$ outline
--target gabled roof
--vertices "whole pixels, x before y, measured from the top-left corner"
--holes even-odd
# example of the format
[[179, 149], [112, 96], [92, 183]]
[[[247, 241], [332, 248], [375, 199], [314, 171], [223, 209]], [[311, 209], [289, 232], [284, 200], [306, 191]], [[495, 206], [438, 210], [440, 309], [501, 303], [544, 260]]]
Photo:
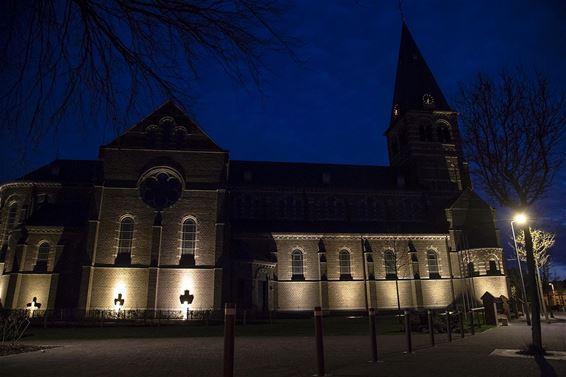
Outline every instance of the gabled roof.
[[170, 99], [139, 122], [108, 144], [102, 147], [141, 149], [174, 150], [209, 151], [225, 152], [222, 148], [215, 143], [196, 123], [180, 106]]
[[428, 94], [434, 98], [434, 110], [447, 111], [452, 111], [426, 62], [414, 40], [405, 22], [403, 22], [401, 39], [397, 69], [393, 101], [393, 106], [398, 105], [400, 113], [403, 113], [409, 110], [424, 110], [423, 99], [423, 95]]
[[466, 188], [461, 192], [449, 208], [452, 209], [465, 209], [467, 210], [472, 209], [476, 209], [491, 210], [492, 209], [476, 192], [469, 188]]

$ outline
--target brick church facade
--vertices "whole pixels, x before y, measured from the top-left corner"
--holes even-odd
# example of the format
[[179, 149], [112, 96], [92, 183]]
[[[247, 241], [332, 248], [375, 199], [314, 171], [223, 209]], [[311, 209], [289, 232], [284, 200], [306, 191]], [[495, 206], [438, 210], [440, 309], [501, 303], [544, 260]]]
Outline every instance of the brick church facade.
[[28, 308], [34, 299], [44, 309], [112, 310], [118, 301], [124, 309], [183, 311], [182, 294], [192, 294], [191, 311], [220, 309], [224, 302], [236, 302], [239, 307], [259, 312], [312, 310], [315, 305], [333, 311], [406, 308], [442, 308], [453, 305], [475, 305], [486, 291], [495, 296], [508, 295], [494, 211], [472, 189], [457, 124], [457, 113], [451, 109], [407, 28], [403, 25], [393, 104], [387, 138], [390, 166], [373, 166], [235, 161], [173, 102], [167, 102], [115, 140], [101, 147], [98, 161], [57, 160], [15, 181], [0, 185], [2, 248], [0, 252], [0, 300], [4, 309]]

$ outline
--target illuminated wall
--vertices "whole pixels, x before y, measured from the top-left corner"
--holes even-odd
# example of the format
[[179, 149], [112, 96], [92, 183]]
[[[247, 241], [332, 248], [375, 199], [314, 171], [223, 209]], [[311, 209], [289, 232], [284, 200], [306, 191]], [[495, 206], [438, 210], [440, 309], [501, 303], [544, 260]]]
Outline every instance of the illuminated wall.
[[328, 281], [328, 308], [337, 310], [344, 309], [361, 309], [365, 310], [365, 306], [364, 281]]
[[29, 303], [36, 297], [36, 302], [41, 304], [41, 310], [53, 309], [49, 307], [51, 282], [54, 277], [53, 275], [39, 274], [21, 274], [18, 276], [19, 282], [19, 288], [14, 307], [18, 309], [25, 309], [28, 303]]
[[131, 268], [103, 267], [95, 267], [94, 272], [91, 289], [90, 309], [114, 309], [114, 300], [121, 293], [124, 300], [124, 309], [143, 309], [147, 307], [148, 280], [149, 272], [148, 268]]
[[[7, 303], [7, 298], [9, 281], [10, 277], [9, 275], [0, 275], [0, 301], [2, 304], [2, 306], [6, 307]], [[0, 267], [4, 267], [2, 263], [0, 263]]]
[[297, 281], [295, 282], [278, 282], [278, 310], [286, 311], [301, 310], [313, 310], [314, 307], [320, 305], [319, 286], [318, 282], [305, 282]]
[[221, 289], [221, 271], [212, 269], [160, 269], [158, 281], [157, 309], [170, 310], [174, 310], [181, 309], [180, 295], [184, 294], [185, 290], [189, 290], [190, 294], [194, 296], [193, 302], [190, 306], [190, 310], [205, 310], [220, 307], [220, 297], [218, 293]]

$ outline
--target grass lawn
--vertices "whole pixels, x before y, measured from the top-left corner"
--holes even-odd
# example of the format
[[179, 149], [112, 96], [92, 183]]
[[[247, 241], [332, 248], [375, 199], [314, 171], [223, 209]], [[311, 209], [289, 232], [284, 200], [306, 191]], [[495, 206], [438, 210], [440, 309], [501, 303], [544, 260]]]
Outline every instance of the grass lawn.
[[[221, 323], [206, 325], [202, 323], [196, 323], [182, 324], [176, 323], [157, 326], [113, 326], [107, 325], [103, 327], [55, 327], [51, 328], [33, 327], [28, 329], [22, 340], [32, 340], [36, 341], [51, 340], [84, 339], [149, 338], [186, 337], [218, 337], [223, 336], [224, 329]], [[237, 322], [236, 329], [236, 336], [314, 336], [313, 318], [309, 319], [280, 319], [274, 320], [270, 323], [249, 323], [245, 325]], [[335, 336], [354, 335], [368, 335], [368, 317], [324, 317], [323, 322], [325, 335]], [[383, 335], [401, 334], [401, 327], [395, 317], [378, 317], [377, 324], [378, 334]], [[475, 331], [480, 332], [486, 330], [489, 326], [483, 326]]]

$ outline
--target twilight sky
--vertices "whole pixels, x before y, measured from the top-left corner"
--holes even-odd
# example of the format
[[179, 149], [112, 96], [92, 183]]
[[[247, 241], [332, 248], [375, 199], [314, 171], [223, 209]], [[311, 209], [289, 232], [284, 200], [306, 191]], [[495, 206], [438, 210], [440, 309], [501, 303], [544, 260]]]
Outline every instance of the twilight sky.
[[[265, 57], [266, 67], [259, 90], [254, 86], [243, 87], [232, 81], [215, 64], [203, 64], [199, 81], [191, 84], [194, 89], [189, 111], [202, 128], [221, 146], [229, 151], [232, 159], [388, 165], [384, 133], [389, 119], [401, 27], [398, 0], [338, 0], [302, 1], [296, 0], [278, 25], [279, 29], [302, 41], [294, 50], [303, 63], [297, 63], [284, 54], [270, 51]], [[478, 72], [495, 73], [503, 67], [522, 67], [544, 73], [558, 89], [566, 90], [566, 2], [559, 0], [522, 0], [428, 1], [404, 0], [404, 11], [407, 24], [449, 102], [453, 105], [458, 83], [468, 81]], [[68, 121], [56, 131], [45, 136], [40, 144], [32, 148], [11, 136], [1, 138], [0, 181], [10, 180], [55, 158], [74, 159], [97, 159], [99, 145], [108, 142], [116, 136], [113, 126], [94, 118], [77, 122]], [[566, 168], [556, 178], [553, 189], [532, 214], [537, 226], [558, 233], [558, 241], [553, 250], [554, 272], [566, 279]], [[510, 214], [500, 209], [498, 213], [498, 225], [502, 232], [502, 244], [506, 249]], [[160, 103], [153, 103], [143, 113], [130, 115], [132, 123], [140, 119]]]

